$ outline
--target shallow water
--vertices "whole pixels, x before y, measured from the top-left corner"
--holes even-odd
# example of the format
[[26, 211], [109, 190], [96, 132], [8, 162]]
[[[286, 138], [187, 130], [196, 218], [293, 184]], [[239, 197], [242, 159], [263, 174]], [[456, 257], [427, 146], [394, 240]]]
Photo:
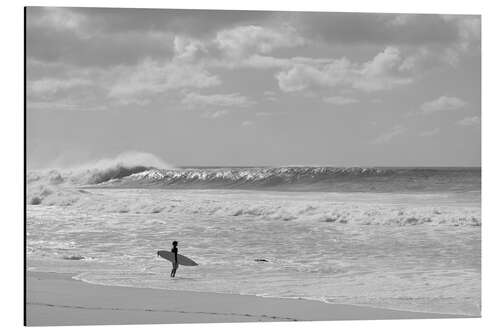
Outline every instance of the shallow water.
[[[298, 297], [316, 299], [328, 302], [369, 305], [408, 310], [478, 315], [480, 311], [480, 231], [481, 221], [479, 192], [451, 193], [339, 193], [220, 190], [112, 189], [68, 189], [40, 205], [27, 206], [28, 263], [29, 269], [75, 273], [78, 279], [100, 284], [245, 294], [278, 297]], [[158, 249], [168, 250], [173, 239], [179, 241], [180, 252], [198, 262], [198, 267], [180, 267], [177, 278], [169, 279], [170, 263], [155, 256]]]

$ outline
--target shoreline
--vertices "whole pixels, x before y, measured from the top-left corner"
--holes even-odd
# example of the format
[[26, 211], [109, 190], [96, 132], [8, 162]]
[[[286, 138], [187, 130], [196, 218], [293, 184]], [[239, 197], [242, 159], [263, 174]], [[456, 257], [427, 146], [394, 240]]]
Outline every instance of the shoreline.
[[295, 301], [307, 301], [318, 302], [329, 305], [340, 306], [352, 306], [364, 308], [387, 310], [393, 311], [435, 315], [440, 316], [444, 316], [439, 318], [455, 317], [460, 318], [479, 318], [482, 316], [480, 315], [453, 313], [439, 312], [429, 312], [407, 309], [402, 309], [370, 305], [342, 303], [334, 303], [319, 299], [303, 297], [285, 297], [265, 295], [242, 294], [212, 291], [208, 292], [185, 290], [176, 290], [163, 288], [147, 287], [137, 287], [121, 285], [102, 284], [88, 281], [83, 278], [79, 278], [78, 275], [74, 275], [69, 273], [61, 273], [37, 271], [33, 271], [31, 272], [64, 275], [68, 274], [72, 280], [82, 282], [86, 284], [95, 285], [106, 287], [112, 287], [131, 288], [145, 290], [150, 290], [172, 292], [183, 292], [203, 295], [204, 294], [210, 294], [234, 296], [255, 297], [269, 299], [279, 299]]
[[314, 300], [277, 298], [205, 292], [185, 291], [175, 291], [160, 289], [97, 285], [73, 279], [73, 274], [51, 273], [26, 271], [26, 326], [83, 325], [155, 324], [204, 323], [282, 321], [370, 320], [399, 319], [475, 318], [480, 316], [473, 316], [417, 312], [387, 309], [356, 305], [332, 304]]

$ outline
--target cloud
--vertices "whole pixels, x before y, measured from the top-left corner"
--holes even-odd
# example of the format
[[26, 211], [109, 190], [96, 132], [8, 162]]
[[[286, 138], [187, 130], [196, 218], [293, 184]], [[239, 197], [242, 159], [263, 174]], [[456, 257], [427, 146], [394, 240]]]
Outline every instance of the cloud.
[[395, 47], [387, 47], [371, 60], [361, 64], [354, 63], [346, 58], [332, 59], [328, 64], [312, 64], [298, 63], [293, 65], [288, 69], [279, 72], [276, 76], [280, 88], [286, 92], [300, 91], [310, 88], [331, 88], [341, 86], [369, 92], [392, 89], [397, 86], [411, 83], [414, 79], [406, 69], [401, 67], [404, 61], [399, 49]]
[[442, 19], [455, 27], [457, 35], [457, 39], [455, 43], [462, 51], [466, 51], [472, 48], [479, 50], [480, 45], [481, 33], [481, 16], [465, 15], [441, 15]]
[[219, 11], [201, 10], [98, 8], [84, 8], [28, 7], [26, 36], [27, 42], [27, 55], [48, 61], [61, 61], [82, 66], [107, 66], [121, 64], [135, 64], [147, 57], [159, 60], [164, 60], [172, 56], [174, 45], [174, 36], [184, 36], [201, 39], [212, 36], [221, 30], [238, 25], [248, 25], [248, 21], [256, 25], [267, 23], [272, 13], [260, 11]]
[[[104, 67], [122, 64], [136, 64], [146, 57], [164, 59], [173, 55], [173, 34], [167, 31], [153, 30], [136, 31], [138, 30], [106, 31], [103, 27], [103, 23], [98, 21], [86, 12], [68, 8], [36, 8], [32, 7], [27, 9], [27, 25], [26, 30], [27, 56], [48, 62], [60, 62], [80, 66]], [[129, 11], [123, 10], [124, 15]]]
[[434, 129], [426, 131], [421, 132], [419, 135], [423, 137], [431, 137], [437, 135], [440, 131], [440, 129], [438, 128], [434, 128]]
[[[145, 9], [101, 8], [82, 7], [78, 8], [65, 8], [75, 14], [81, 15], [85, 17], [87, 23], [85, 28], [101, 33], [110, 34], [118, 32], [127, 32], [134, 31], [138, 32], [157, 31], [171, 31], [176, 34], [193, 36], [194, 37], [202, 37], [212, 35], [222, 29], [232, 26], [254, 24], [262, 24], [272, 19], [273, 13], [262, 11], [242, 11], [208, 10], [170, 9]], [[32, 7], [28, 10], [39, 15], [40, 7]]]
[[[268, 55], [277, 50], [315, 44], [320, 41], [329, 45], [381, 45], [396, 44], [401, 48], [432, 49], [449, 59], [456, 59], [460, 53], [472, 50], [479, 51], [480, 38], [481, 16], [461, 15], [429, 15], [395, 14], [281, 12], [247, 11], [129, 9], [111, 8], [58, 8], [28, 7], [27, 12], [27, 35], [28, 55], [49, 61], [61, 61], [78, 65], [105, 66], [121, 64], [135, 64], [147, 57], [164, 60], [172, 56], [175, 51], [183, 57], [191, 57], [205, 46], [215, 53], [223, 52], [225, 56], [248, 61], [248, 65], [269, 66], [271, 61], [279, 58], [252, 58], [256, 55]], [[209, 54], [216, 59], [219, 54]]]
[[388, 72], [395, 71], [396, 72], [402, 61], [399, 48], [393, 47], [386, 47], [384, 51], [378, 54], [370, 61], [365, 63], [363, 67], [363, 72], [368, 76], [375, 76], [382, 75]]
[[361, 69], [361, 77], [353, 81], [353, 88], [355, 88], [370, 92], [373, 91], [386, 90], [390, 90], [395, 87], [401, 85], [405, 85], [411, 83], [413, 79], [404, 65], [405, 59], [402, 57], [399, 49], [395, 47], [386, 47], [383, 52], [379, 53], [370, 61], [364, 63]]
[[175, 36], [174, 41], [175, 59], [183, 61], [194, 61], [202, 57], [208, 53], [208, 49], [206, 45], [202, 41], [195, 39], [182, 36]]
[[235, 68], [245, 68], [268, 69], [288, 69], [295, 65], [318, 66], [329, 64], [333, 59], [318, 58], [300, 57], [280, 58], [268, 55], [252, 54], [240, 57], [227, 57], [212, 59], [207, 62], [210, 66], [234, 69]]
[[325, 66], [316, 66], [300, 63], [292, 65], [289, 69], [279, 72], [276, 76], [280, 89], [286, 92], [290, 92], [304, 90], [311, 87], [334, 87], [343, 83], [348, 84], [350, 80], [350, 74], [352, 74], [351, 65], [350, 61], [345, 58], [333, 60]]
[[181, 102], [190, 109], [202, 109], [208, 107], [240, 108], [244, 108], [248, 107], [255, 102], [249, 100], [246, 96], [241, 95], [237, 93], [229, 94], [218, 94], [204, 95], [197, 93], [189, 93], [184, 96]]
[[457, 122], [458, 125], [463, 126], [472, 126], [480, 124], [480, 118], [477, 116], [470, 116], [472, 117], [467, 117]]
[[88, 86], [93, 83], [89, 79], [79, 78], [71, 78], [67, 79], [57, 78], [43, 78], [45, 79], [33, 80], [28, 82], [28, 94], [38, 96], [47, 97], [47, 95], [52, 95], [58, 92], [66, 90], [77, 87]]
[[81, 33], [82, 31], [81, 26], [88, 22], [86, 16], [67, 8], [57, 7], [44, 7], [38, 8], [28, 8], [28, 24], [39, 28], [42, 27], [49, 27], [58, 30], [70, 30]]
[[393, 127], [387, 132], [382, 134], [371, 142], [373, 144], [384, 144], [389, 142], [393, 140], [394, 138], [399, 136], [403, 134], [407, 131], [406, 127], [403, 126], [398, 124]]
[[203, 118], [207, 118], [214, 119], [226, 116], [227, 115], [230, 113], [228, 110], [218, 110], [214, 111], [205, 111], [202, 115]]
[[326, 103], [328, 103], [336, 105], [346, 105], [350, 104], [359, 103], [359, 100], [358, 100], [354, 98], [339, 96], [333, 96], [331, 97], [327, 97], [323, 99]]
[[106, 93], [104, 89], [105, 85], [98, 71], [94, 71], [86, 70], [84, 71], [69, 67], [50, 64], [48, 71], [54, 75], [38, 77], [31, 74], [31, 67], [44, 67], [45, 65], [41, 63], [32, 63], [28, 60], [27, 83], [27, 106], [29, 110], [65, 110], [100, 111], [108, 109], [108, 103], [102, 99]]
[[417, 16], [409, 14], [397, 14], [392, 18], [389, 17], [385, 22], [386, 26], [392, 27], [390, 26], [399, 27], [404, 26], [410, 23], [417, 18]]
[[422, 114], [428, 114], [441, 111], [456, 110], [464, 107], [466, 104], [464, 101], [456, 97], [441, 96], [441, 97], [431, 101], [423, 103], [420, 108]]
[[117, 68], [117, 76], [109, 92], [109, 97], [116, 98], [120, 98], [126, 96], [156, 95], [171, 90], [186, 88], [204, 88], [216, 86], [220, 84], [219, 78], [204, 69], [197, 66], [173, 62], [161, 62], [148, 59], [138, 65], [133, 67], [123, 67]]
[[58, 110], [71, 111], [105, 111], [108, 109], [107, 105], [97, 104], [87, 100], [69, 97], [65, 98], [62, 98], [49, 101], [27, 101], [27, 110], [39, 110], [54, 111]]
[[[319, 40], [334, 44], [358, 44], [362, 43], [377, 44], [395, 43], [417, 45], [431, 44], [450, 45], [458, 42], [466, 36], [478, 38], [477, 28], [480, 24], [480, 16], [468, 15], [383, 14], [372, 13], [290, 12], [245, 11], [160, 9], [85, 8], [58, 8], [28, 7], [28, 23], [35, 24], [40, 29], [56, 28], [74, 29], [94, 35], [99, 34], [111, 35], [120, 32], [147, 32], [170, 31], [175, 34], [201, 38], [215, 35], [222, 31], [232, 32], [231, 38], [242, 36], [251, 39], [262, 39], [263, 32], [250, 27], [259, 27], [277, 32], [266, 38], [280, 41], [284, 39], [281, 35], [290, 36], [296, 35], [305, 40]], [[242, 30], [237, 27], [248, 27]]]
[[[202, 89], [219, 85], [221, 80], [215, 75], [210, 73], [198, 64], [192, 64], [181, 61], [159, 61], [151, 59], [147, 59], [136, 65], [120, 65], [107, 68], [96, 67], [90, 68], [82, 68], [63, 64], [58, 66], [53, 63], [46, 65], [42, 62], [35, 61], [30, 67], [27, 83], [28, 91], [28, 98], [32, 105], [38, 108], [58, 105], [71, 109], [76, 109], [78, 104], [82, 107], [89, 107], [94, 104], [122, 106], [134, 104], [143, 106], [170, 91], [177, 92], [183, 89], [190, 88]], [[47, 76], [44, 72], [52, 73], [54, 76]], [[43, 68], [48, 66], [47, 70]]]
[[248, 121], [243, 121], [241, 125], [244, 127], [249, 127], [254, 125], [254, 122], [252, 121], [246, 120]]
[[[297, 45], [289, 43], [286, 47], [306, 45], [314, 45], [314, 40], [307, 37], [316, 36], [321, 40], [338, 47], [339, 43], [345, 46], [354, 44], [395, 45], [399, 47], [387, 47], [383, 53], [374, 58], [371, 64], [367, 64], [366, 70], [368, 74], [382, 65], [392, 66], [394, 61], [399, 63], [399, 71], [415, 71], [422, 72], [444, 65], [457, 66], [462, 54], [472, 50], [479, 54], [480, 34], [480, 17], [459, 15], [446, 16], [434, 15], [414, 15], [331, 13], [297, 13], [284, 20], [289, 26], [294, 25], [293, 33], [287, 36], [301, 36], [297, 38], [290, 37], [291, 41], [295, 40]], [[238, 58], [238, 62], [224, 63], [233, 66], [245, 66], [258, 68], [285, 67], [298, 63], [296, 59], [278, 58], [262, 54], [270, 52], [259, 52], [254, 46], [252, 55], [251, 48], [244, 52], [234, 52], [238, 54], [244, 53], [250, 55]], [[365, 81], [366, 90], [383, 90], [379, 84], [392, 86], [395, 77], [383, 83], [379, 80]], [[403, 59], [399, 59], [402, 49], [408, 55]], [[400, 78], [402, 84], [410, 83], [404, 78]], [[363, 87], [363, 80], [359, 85]], [[322, 32], [328, 32], [327, 36]]]
[[241, 26], [230, 29], [219, 31], [215, 38], [215, 42], [220, 50], [232, 57], [239, 57], [250, 54], [266, 54], [276, 49], [283, 48], [289, 48], [304, 45], [305, 41], [296, 32], [291, 26], [286, 26], [275, 28], [252, 25]]
[[419, 47], [425, 45], [440, 45], [447, 47], [460, 43], [463, 38], [464, 25], [471, 25], [476, 26], [480, 20], [480, 16], [467, 15], [406, 14], [348, 13], [318, 13], [299, 13], [292, 16], [298, 30], [307, 38], [321, 41], [333, 45], [352, 45], [367, 44], [376, 45], [394, 43], [402, 45]]
[[[79, 94], [101, 98], [101, 105], [145, 105], [169, 92], [182, 90], [193, 91], [221, 85], [226, 71], [250, 68], [265, 70], [276, 79], [280, 90], [287, 92], [304, 91], [304, 96], [314, 91], [318, 96], [343, 95], [342, 90], [347, 89], [368, 92], [387, 91], [412, 83], [428, 69], [443, 64], [456, 65], [464, 52], [475, 50], [480, 43], [480, 16], [401, 15], [385, 14], [255, 12], [245, 11], [212, 11], [82, 8], [52, 8], [30, 7], [27, 11], [27, 55], [29, 61], [50, 64], [42, 68], [28, 67], [30, 97], [43, 96], [40, 100], [31, 99], [32, 105], [76, 105], [78, 100], [91, 99], [74, 97]], [[362, 60], [354, 58], [317, 57], [319, 52], [326, 50], [336, 53], [339, 48], [347, 48], [345, 54], [353, 54], [351, 47], [361, 47]], [[226, 107], [211, 105], [210, 114], [222, 115]], [[354, 101], [332, 98], [329, 103], [344, 105]], [[265, 101], [276, 101], [276, 96], [264, 96]], [[366, 61], [365, 52], [373, 52], [370, 60]]]

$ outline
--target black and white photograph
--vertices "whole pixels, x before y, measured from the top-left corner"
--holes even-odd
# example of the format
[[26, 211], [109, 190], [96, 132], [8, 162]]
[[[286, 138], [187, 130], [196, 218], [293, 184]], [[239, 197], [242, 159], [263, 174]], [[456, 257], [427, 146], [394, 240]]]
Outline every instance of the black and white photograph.
[[481, 14], [272, 11], [207, 9], [40, 7], [24, 7], [25, 59], [25, 326], [211, 323], [465, 318], [481, 318], [481, 117]]

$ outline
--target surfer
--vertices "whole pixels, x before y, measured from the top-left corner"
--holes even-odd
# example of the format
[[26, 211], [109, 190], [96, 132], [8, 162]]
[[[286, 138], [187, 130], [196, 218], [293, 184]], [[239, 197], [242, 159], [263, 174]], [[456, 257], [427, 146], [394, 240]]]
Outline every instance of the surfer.
[[179, 265], [178, 262], [178, 255], [177, 257], [178, 252], [178, 248], [177, 247], [178, 243], [177, 241], [173, 241], [172, 245], [173, 245], [171, 252], [174, 253], [175, 258], [174, 262], [172, 262], [173, 267], [171, 273], [171, 277], [175, 277], [176, 271]]
[[198, 264], [191, 259], [180, 254], [178, 254], [178, 247], [177, 249], [178, 242], [173, 240], [172, 245], [172, 250], [168, 251], [163, 250], [157, 251], [157, 256], [161, 257], [171, 262], [172, 266], [171, 277], [175, 277], [176, 271], [180, 265], [191, 266], [197, 266]]

